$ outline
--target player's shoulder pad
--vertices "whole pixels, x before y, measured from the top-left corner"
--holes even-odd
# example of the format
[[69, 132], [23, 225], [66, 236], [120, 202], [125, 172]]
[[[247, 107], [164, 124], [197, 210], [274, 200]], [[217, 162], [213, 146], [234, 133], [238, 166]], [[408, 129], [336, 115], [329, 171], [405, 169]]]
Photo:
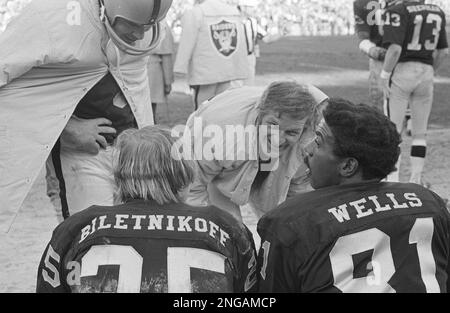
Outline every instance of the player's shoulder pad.
[[308, 228], [308, 221], [310, 221], [315, 205], [310, 205], [314, 202], [321, 201], [320, 191], [316, 190], [298, 195], [288, 200], [276, 209], [266, 214], [258, 223], [258, 233], [275, 237], [282, 244], [288, 247], [295, 243], [302, 235], [307, 232], [306, 228]]
[[443, 198], [433, 191], [420, 185], [409, 183], [407, 184], [401, 184], [408, 188], [408, 190], [412, 190], [416, 192], [418, 196], [424, 200], [432, 201], [436, 204], [435, 208], [442, 210], [445, 214], [449, 213], [449, 208], [447, 207], [447, 203], [445, 202]]
[[367, 9], [367, 5], [372, 1], [374, 0], [354, 0], [353, 3], [354, 8], [365, 9]]
[[93, 218], [97, 216], [102, 212], [108, 210], [108, 207], [93, 206], [71, 216], [55, 228], [53, 232], [53, 238], [75, 238], [79, 233], [83, 227], [90, 223]]
[[[425, 190], [430, 193], [433, 198], [438, 202], [440, 206], [446, 214], [450, 217], [450, 204], [448, 201], [450, 200], [447, 200], [447, 202], [440, 196], [436, 193], [431, 190], [427, 189]], [[425, 189], [426, 188], [422, 187], [423, 188]]]
[[370, 0], [355, 0], [353, 3], [353, 12], [357, 20], [360, 19], [364, 19], [360, 21], [363, 23], [365, 23], [365, 18], [368, 14], [369, 12], [367, 7]]
[[238, 250], [240, 254], [244, 254], [248, 252], [248, 250], [254, 248], [254, 241], [253, 236], [251, 232], [243, 222], [239, 221], [235, 218], [229, 213], [225, 211], [214, 206], [209, 207], [200, 209], [208, 213], [205, 213], [208, 215], [210, 220], [214, 221], [220, 225], [230, 236], [230, 240], [233, 244], [234, 247]]
[[439, 9], [440, 13], [442, 14], [444, 19], [446, 19], [447, 15], [445, 11], [443, 10], [441, 6], [434, 4], [431, 5], [434, 6], [438, 9]]
[[407, 14], [407, 1], [406, 3], [402, 1], [397, 1], [397, 2], [386, 8], [386, 12], [402, 14], [402, 15]]

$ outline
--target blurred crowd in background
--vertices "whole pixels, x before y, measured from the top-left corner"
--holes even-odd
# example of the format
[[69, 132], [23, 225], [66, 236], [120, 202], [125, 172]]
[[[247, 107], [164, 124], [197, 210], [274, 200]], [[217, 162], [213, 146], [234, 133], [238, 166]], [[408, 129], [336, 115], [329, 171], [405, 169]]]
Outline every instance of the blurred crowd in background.
[[[269, 34], [274, 34], [300, 36], [307, 36], [350, 35], [354, 33], [353, 0], [260, 0], [258, 6], [255, 10], [257, 18], [261, 26], [265, 28]], [[21, 10], [30, 0], [0, 0], [0, 32], [4, 30], [11, 18], [18, 14]], [[168, 22], [172, 26], [176, 39], [181, 32], [180, 22], [184, 11], [193, 5], [194, 0], [174, 0], [174, 4], [168, 16]], [[439, 4], [444, 11], [449, 15], [450, 22], [450, 0], [427, 0], [427, 2]], [[237, 0], [225, 0], [228, 2], [237, 3]]]

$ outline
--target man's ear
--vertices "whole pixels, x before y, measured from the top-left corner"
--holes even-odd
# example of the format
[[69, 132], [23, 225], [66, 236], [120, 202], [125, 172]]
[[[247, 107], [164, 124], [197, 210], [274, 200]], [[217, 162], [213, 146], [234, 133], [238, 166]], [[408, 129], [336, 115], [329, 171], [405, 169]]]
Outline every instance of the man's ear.
[[341, 176], [346, 177], [344, 178], [349, 178], [355, 175], [357, 172], [359, 168], [359, 161], [354, 158], [346, 158], [340, 163], [340, 167], [339, 169]]

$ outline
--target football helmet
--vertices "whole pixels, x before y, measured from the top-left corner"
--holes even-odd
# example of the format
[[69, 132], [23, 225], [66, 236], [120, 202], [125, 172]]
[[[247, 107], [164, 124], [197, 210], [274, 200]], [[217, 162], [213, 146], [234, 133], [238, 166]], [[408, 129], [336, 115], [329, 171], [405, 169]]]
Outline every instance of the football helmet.
[[[161, 27], [159, 22], [164, 19], [171, 5], [173, 0], [100, 0], [101, 12], [101, 18], [111, 39], [119, 49], [128, 54], [136, 56], [143, 56], [148, 54], [158, 45], [161, 38]], [[119, 17], [135, 24], [142, 25], [151, 26], [152, 35], [152, 39], [148, 47], [142, 49], [127, 43], [116, 33], [112, 26], [118, 17]]]

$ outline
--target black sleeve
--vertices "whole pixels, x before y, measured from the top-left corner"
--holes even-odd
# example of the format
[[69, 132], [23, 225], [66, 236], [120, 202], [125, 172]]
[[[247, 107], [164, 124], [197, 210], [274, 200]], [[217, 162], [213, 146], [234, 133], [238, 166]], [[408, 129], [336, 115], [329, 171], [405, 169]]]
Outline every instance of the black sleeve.
[[[448, 249], [449, 249], [448, 253], [447, 262], [447, 271], [446, 269], [447, 274], [446, 293], [450, 293], [450, 234], [448, 234], [447, 237]], [[450, 232], [450, 207], [447, 207], [448, 212], [449, 214], [445, 215], [447, 216], [447, 223], [449, 232]]]
[[439, 40], [437, 47], [438, 50], [445, 49], [449, 47], [448, 42], [446, 27], [447, 23], [446, 22], [446, 15], [442, 12], [443, 19]]
[[446, 240], [448, 248], [447, 263], [446, 271], [447, 275], [446, 289], [446, 293], [450, 293], [450, 208], [438, 194], [432, 191], [430, 191], [433, 196], [438, 204], [439, 208], [443, 211], [444, 218], [446, 221], [446, 229], [447, 236]]
[[259, 252], [258, 259], [259, 291], [261, 293], [296, 293], [300, 291], [298, 287], [299, 283], [299, 279], [296, 274], [295, 267], [292, 265], [296, 263], [295, 255], [290, 247], [285, 246], [274, 236], [265, 236], [262, 240], [261, 248]]
[[397, 5], [389, 9], [384, 13], [383, 17], [384, 23], [383, 28], [384, 32], [383, 41], [383, 46], [388, 47], [392, 44], [403, 46], [405, 39], [407, 31], [408, 25], [408, 16], [401, 5]]
[[58, 244], [57, 236], [54, 235], [44, 252], [38, 268], [36, 291], [38, 293], [69, 293], [70, 289], [66, 282], [63, 263], [64, 263], [63, 245]]
[[245, 246], [248, 248], [241, 252], [238, 251], [238, 266], [239, 270], [238, 277], [234, 285], [234, 293], [256, 293], [258, 289], [257, 262], [255, 245], [253, 239], [252, 233], [245, 226], [245, 242], [246, 240]]
[[353, 8], [355, 21], [355, 29], [357, 33], [362, 32], [366, 32], [370, 33], [370, 27], [368, 24], [367, 20], [368, 14], [367, 10], [364, 6], [364, 1], [359, 0], [355, 0], [353, 4]]
[[447, 287], [446, 293], [450, 293], [450, 255], [449, 253], [447, 264], [447, 284], [446, 289]]
[[449, 232], [447, 240], [449, 247], [449, 252], [447, 262], [447, 283], [446, 287], [447, 287], [446, 293], [450, 293], [450, 202], [448, 205], [442, 201], [443, 205], [444, 203], [444, 208], [446, 208], [448, 214], [446, 214], [447, 218], [447, 223]]
[[43, 254], [38, 267], [36, 293], [70, 293], [72, 289], [69, 284], [74, 285], [80, 275], [81, 268], [69, 260], [70, 249], [74, 240], [74, 234], [78, 234], [79, 230], [83, 224], [84, 217], [89, 211], [83, 211], [71, 217], [59, 225], [53, 232], [52, 237]]

